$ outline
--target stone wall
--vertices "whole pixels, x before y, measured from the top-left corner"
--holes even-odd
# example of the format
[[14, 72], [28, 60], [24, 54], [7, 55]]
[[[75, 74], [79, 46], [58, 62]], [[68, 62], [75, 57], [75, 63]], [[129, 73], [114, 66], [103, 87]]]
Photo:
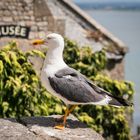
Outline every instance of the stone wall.
[[124, 79], [125, 75], [124, 70], [125, 72], [124, 65], [124, 59], [120, 60], [115, 62], [115, 60], [109, 60], [107, 64], [107, 70], [105, 70], [105, 72], [109, 77], [110, 75], [111, 79], [115, 79], [120, 80]]
[[[39, 0], [1, 0], [0, 3], [0, 25], [14, 24], [16, 25], [29, 26], [31, 29], [31, 31], [29, 35], [29, 39], [39, 38], [40, 34], [47, 32], [49, 28], [48, 21], [49, 18], [50, 20], [49, 10], [46, 10], [46, 6], [44, 2]], [[1, 40], [0, 44], [2, 42]]]
[[104, 140], [104, 138], [99, 134], [93, 130], [89, 128], [84, 124], [78, 121], [75, 117], [71, 115], [71, 116], [68, 117], [67, 125], [65, 129], [66, 130], [60, 130], [54, 129], [54, 127], [58, 122], [55, 121], [55, 118], [60, 116], [39, 117], [25, 117], [18, 119], [10, 118], [4, 119], [0, 119], [0, 139], [3, 140]]
[[[58, 19], [58, 23], [56, 20], [55, 21], [47, 5], [44, 0], [1, 0], [0, 3], [0, 25], [18, 25], [30, 27], [29, 39], [14, 38], [6, 37], [0, 38], [0, 47], [5, 46], [8, 42], [12, 40], [16, 40], [18, 43], [20, 48], [24, 51], [28, 51], [34, 49], [32, 45], [31, 46], [31, 41], [34, 39], [40, 38], [44, 38], [45, 35], [51, 31], [52, 33], [53, 31], [60, 32], [61, 29], [61, 34], [63, 34], [63, 32], [62, 28], [57, 28], [60, 24], [60, 27], [64, 27], [63, 25], [63, 21], [59, 20]], [[35, 58], [36, 59], [32, 59], [33, 64], [34, 64], [37, 71], [39, 71], [42, 65], [42, 60]], [[56, 23], [57, 24], [59, 25], [57, 27]]]

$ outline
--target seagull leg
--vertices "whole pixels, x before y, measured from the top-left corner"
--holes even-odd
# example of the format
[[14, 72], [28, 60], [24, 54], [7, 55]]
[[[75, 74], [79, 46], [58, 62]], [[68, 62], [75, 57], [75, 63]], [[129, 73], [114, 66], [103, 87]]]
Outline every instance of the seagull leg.
[[77, 105], [72, 105], [70, 108], [67, 116], [69, 116], [70, 113], [75, 109]]
[[[70, 113], [74, 110], [77, 105], [72, 105], [69, 109], [67, 115], [68, 117]], [[59, 118], [54, 119], [58, 122], [62, 122], [64, 120], [64, 116], [63, 116]]]
[[66, 108], [65, 113], [65, 114], [62, 119], [63, 119], [63, 124], [57, 125], [53, 128], [57, 129], [62, 130], [65, 128], [66, 118], [68, 114], [69, 110], [70, 109]]
[[59, 119], [63, 119], [63, 124], [57, 125], [56, 124], [55, 129], [58, 129], [63, 130], [65, 127], [67, 115], [68, 117], [70, 113], [75, 109], [76, 105], [74, 105], [69, 108], [71, 109], [66, 108], [65, 115]]

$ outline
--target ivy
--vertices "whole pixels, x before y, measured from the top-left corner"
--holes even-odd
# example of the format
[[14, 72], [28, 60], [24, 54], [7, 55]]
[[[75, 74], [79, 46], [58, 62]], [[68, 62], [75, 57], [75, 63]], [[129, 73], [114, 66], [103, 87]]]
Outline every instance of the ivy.
[[0, 103], [0, 117], [14, 117], [29, 116], [48, 115], [53, 112], [56, 113], [62, 113], [62, 107], [58, 110], [56, 108], [56, 102], [60, 104], [61, 107], [62, 103], [58, 100], [54, 98], [48, 93], [47, 93], [45, 88], [43, 88], [39, 79], [39, 78], [33, 68], [31, 63], [28, 61], [28, 57], [38, 55], [36, 56], [44, 57], [44, 54], [39, 51], [36, 51], [36, 50], [28, 52], [24, 54], [22, 51], [17, 48], [17, 46], [16, 42], [11, 42], [10, 44], [5, 47], [1, 50], [0, 51]]

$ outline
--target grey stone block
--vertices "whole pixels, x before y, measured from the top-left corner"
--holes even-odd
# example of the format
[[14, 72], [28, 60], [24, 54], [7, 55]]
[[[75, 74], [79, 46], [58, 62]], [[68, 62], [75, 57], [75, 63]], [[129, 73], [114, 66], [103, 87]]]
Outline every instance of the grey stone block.
[[17, 122], [17, 120], [15, 119], [0, 119], [0, 139], [3, 140], [103, 140], [103, 137], [99, 134], [93, 130], [89, 128], [84, 124], [83, 123], [78, 121], [74, 116], [70, 115], [67, 120], [66, 128], [63, 130], [58, 130], [53, 127], [57, 124], [59, 123], [57, 121], [56, 123], [56, 118], [61, 117], [57, 115], [53, 116], [45, 117], [26, 117], [19, 119], [21, 120]]
[[44, 140], [38, 136], [37, 137], [34, 133], [30, 132], [28, 128], [19, 123], [14, 119], [0, 119], [0, 140]]

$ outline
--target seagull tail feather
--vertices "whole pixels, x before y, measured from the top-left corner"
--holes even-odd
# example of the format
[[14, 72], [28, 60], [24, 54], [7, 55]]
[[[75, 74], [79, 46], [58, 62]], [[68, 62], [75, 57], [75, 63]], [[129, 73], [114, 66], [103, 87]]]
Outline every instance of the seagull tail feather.
[[118, 107], [123, 106], [131, 106], [134, 104], [132, 103], [131, 103], [128, 101], [122, 98], [118, 97], [115, 96], [115, 97], [112, 95], [108, 95], [110, 96], [112, 100], [109, 101], [109, 105]]

